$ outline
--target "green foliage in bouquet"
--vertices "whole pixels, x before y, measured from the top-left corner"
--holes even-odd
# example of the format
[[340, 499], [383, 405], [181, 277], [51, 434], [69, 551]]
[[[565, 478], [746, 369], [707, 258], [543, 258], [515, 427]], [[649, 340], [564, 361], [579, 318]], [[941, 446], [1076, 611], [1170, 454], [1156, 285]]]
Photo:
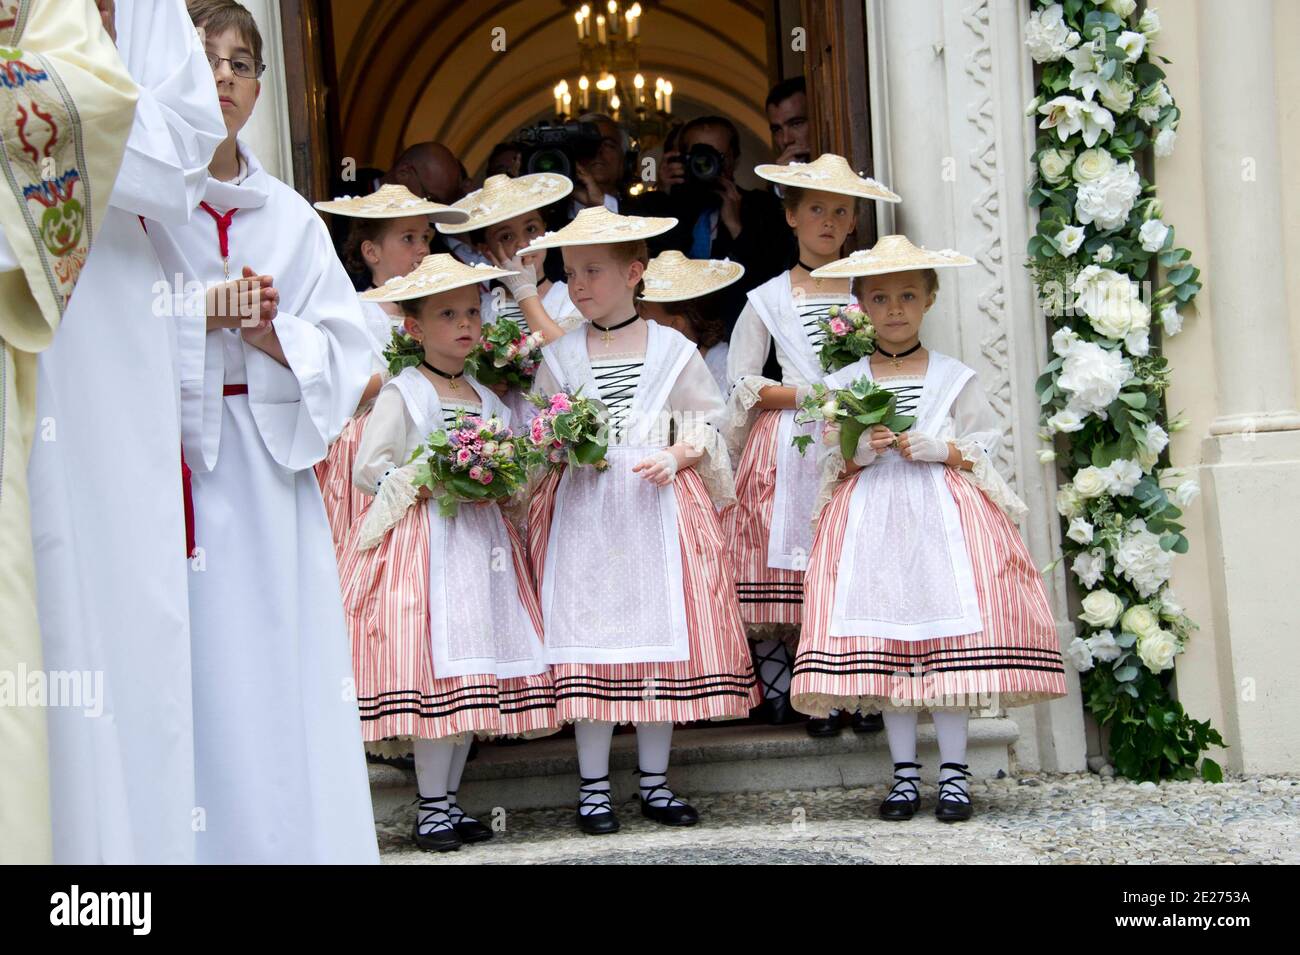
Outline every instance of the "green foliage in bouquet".
[[[852, 459], [862, 434], [874, 425], [882, 425], [897, 433], [905, 431], [915, 423], [915, 416], [897, 414], [896, 409], [896, 395], [864, 375], [844, 389], [831, 390], [822, 385], [814, 385], [810, 396], [805, 400], [796, 416], [796, 421], [801, 424], [820, 420], [827, 424], [838, 423], [840, 427], [840, 449], [846, 461]], [[814, 439], [811, 435], [798, 435], [791, 441], [803, 454]]]

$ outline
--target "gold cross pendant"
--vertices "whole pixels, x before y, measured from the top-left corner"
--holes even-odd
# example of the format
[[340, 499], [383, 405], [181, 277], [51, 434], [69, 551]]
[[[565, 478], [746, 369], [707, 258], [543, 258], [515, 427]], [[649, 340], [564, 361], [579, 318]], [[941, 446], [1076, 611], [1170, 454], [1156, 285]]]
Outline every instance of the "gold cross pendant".
[[612, 343], [613, 337], [611, 333], [608, 329], [601, 329], [601, 340], [603, 344], [607, 346]]

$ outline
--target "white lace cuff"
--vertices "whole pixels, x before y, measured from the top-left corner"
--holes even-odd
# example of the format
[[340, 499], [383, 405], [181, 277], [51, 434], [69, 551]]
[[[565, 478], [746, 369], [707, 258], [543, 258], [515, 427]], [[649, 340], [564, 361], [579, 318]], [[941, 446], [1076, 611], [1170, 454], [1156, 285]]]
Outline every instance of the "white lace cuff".
[[736, 501], [734, 477], [727, 448], [720, 433], [712, 427], [698, 421], [687, 422], [678, 420], [678, 439], [703, 456], [694, 466], [716, 508], [720, 510]]
[[770, 386], [779, 386], [780, 383], [759, 375], [752, 375], [738, 379], [731, 391], [727, 405], [726, 420], [720, 430], [732, 460], [738, 460], [757, 414], [755, 407], [759, 401], [761, 389]]
[[370, 549], [379, 544], [390, 529], [399, 522], [406, 512], [417, 500], [417, 490], [411, 479], [417, 465], [407, 465], [387, 473], [382, 480], [374, 501], [367, 510], [359, 534], [358, 545], [360, 549]]
[[819, 480], [818, 491], [812, 511], [812, 524], [815, 532], [821, 511], [829, 503], [846, 465], [837, 441], [833, 446], [821, 445], [818, 455], [819, 471]]
[[972, 464], [970, 472], [962, 471], [965, 476], [1007, 514], [1013, 522], [1019, 524], [1027, 514], [1027, 507], [997, 470], [984, 448], [976, 441], [967, 439], [953, 439], [953, 444], [958, 448], [964, 460]]

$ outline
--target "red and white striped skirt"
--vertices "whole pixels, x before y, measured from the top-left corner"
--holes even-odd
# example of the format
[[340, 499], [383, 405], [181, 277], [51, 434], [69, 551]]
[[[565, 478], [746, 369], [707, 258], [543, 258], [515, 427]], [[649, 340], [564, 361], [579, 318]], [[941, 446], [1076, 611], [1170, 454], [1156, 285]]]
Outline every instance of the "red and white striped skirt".
[[372, 498], [355, 487], [351, 478], [356, 454], [361, 440], [365, 422], [370, 413], [368, 409], [362, 415], [349, 419], [324, 458], [314, 467], [331, 530], [336, 555], [341, 561], [343, 547], [352, 525], [362, 517]]
[[[376, 547], [363, 551], [354, 546], [361, 524], [355, 524], [342, 552], [340, 572], [344, 610], [350, 636], [353, 670], [364, 738], [367, 744], [388, 739], [437, 739], [468, 733], [490, 736], [541, 736], [556, 731], [554, 691], [549, 673], [499, 680], [492, 674], [439, 678], [434, 671], [429, 628], [429, 519], [427, 502], [413, 506]], [[522, 542], [507, 520], [520, 598], [540, 634], [542, 621]]]
[[[581, 720], [616, 722], [683, 722], [746, 717], [761, 698], [734, 593], [724, 542], [713, 505], [695, 469], [679, 471], [674, 481], [690, 657], [688, 661], [627, 664], [552, 664], [558, 722]], [[529, 552], [539, 592], [543, 580], [546, 552], [560, 472], [549, 474], [535, 491], [529, 507]]]
[[768, 567], [768, 545], [774, 509], [777, 463], [776, 453], [781, 411], [765, 410], [760, 412], [749, 435], [738, 465], [736, 480], [736, 502], [721, 513], [721, 522], [735, 579], [741, 615], [751, 639], [782, 637], [794, 646], [803, 617], [804, 572]]
[[956, 503], [969, 556], [984, 630], [978, 633], [918, 641], [829, 635], [840, 559], [846, 535], [851, 498], [857, 476], [841, 482], [819, 520], [806, 578], [806, 619], [793, 670], [792, 703], [800, 711], [823, 718], [832, 709], [868, 712], [890, 709], [977, 709], [1021, 706], [1066, 695], [1067, 690], [1063, 660], [1042, 580], [1014, 524], [972, 482], [947, 467], [944, 479]]

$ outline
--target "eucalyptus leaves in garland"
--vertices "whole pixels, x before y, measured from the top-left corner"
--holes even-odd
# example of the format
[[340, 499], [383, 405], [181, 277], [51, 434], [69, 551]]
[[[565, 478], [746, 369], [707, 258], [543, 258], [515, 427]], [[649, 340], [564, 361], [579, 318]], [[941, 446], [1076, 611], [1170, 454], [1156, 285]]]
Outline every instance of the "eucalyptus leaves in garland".
[[1042, 306], [1053, 325], [1052, 358], [1037, 383], [1045, 438], [1056, 445], [1039, 453], [1044, 462], [1057, 460], [1069, 481], [1058, 492], [1057, 509], [1067, 523], [1064, 557], [1082, 592], [1080, 630], [1066, 651], [1081, 677], [1087, 707], [1109, 732], [1110, 756], [1119, 774], [1135, 779], [1191, 778], [1198, 770], [1205, 779], [1220, 780], [1220, 767], [1202, 753], [1223, 740], [1209, 723], [1191, 719], [1168, 691], [1175, 661], [1195, 627], [1168, 587], [1173, 558], [1189, 549], [1180, 517], [1199, 489], [1167, 467], [1168, 430], [1163, 401], [1170, 377], [1168, 363], [1151, 340], [1153, 313], [1165, 336], [1177, 334], [1183, 322], [1179, 311], [1200, 291], [1199, 272], [1165, 221], [1153, 185], [1142, 175], [1146, 149], [1168, 156], [1174, 144], [1180, 115], [1150, 48], [1159, 31], [1158, 14], [1147, 9], [1133, 25], [1136, 0], [1064, 0], [1058, 4], [1036, 0], [1025, 31], [1028, 50], [1040, 69], [1036, 96], [1027, 110], [1040, 121], [1028, 202], [1039, 210], [1039, 228], [1028, 244], [1029, 261]]

